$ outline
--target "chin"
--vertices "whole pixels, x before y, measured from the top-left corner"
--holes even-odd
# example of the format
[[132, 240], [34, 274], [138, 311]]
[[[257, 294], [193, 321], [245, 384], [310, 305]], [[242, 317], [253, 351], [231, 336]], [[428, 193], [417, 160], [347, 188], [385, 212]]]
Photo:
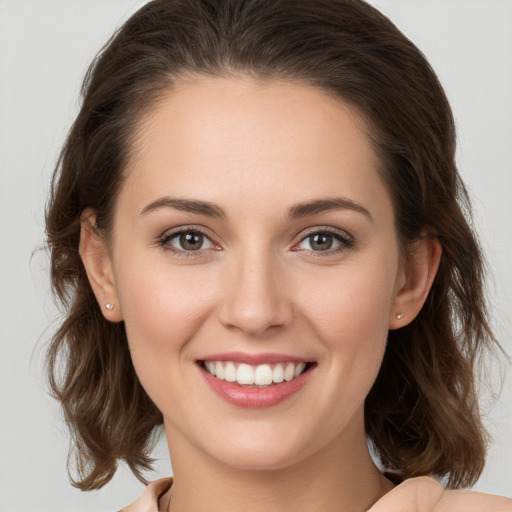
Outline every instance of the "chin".
[[[210, 452], [213, 456], [227, 465], [240, 470], [251, 471], [268, 471], [279, 470], [290, 466], [306, 458], [310, 452], [305, 450], [307, 444], [295, 442], [288, 438], [287, 442], [283, 442], [282, 438], [275, 434], [272, 440], [264, 439], [253, 439], [251, 443], [246, 439], [234, 440], [231, 438], [228, 445], [217, 445], [215, 450]], [[310, 447], [312, 443], [307, 443]]]

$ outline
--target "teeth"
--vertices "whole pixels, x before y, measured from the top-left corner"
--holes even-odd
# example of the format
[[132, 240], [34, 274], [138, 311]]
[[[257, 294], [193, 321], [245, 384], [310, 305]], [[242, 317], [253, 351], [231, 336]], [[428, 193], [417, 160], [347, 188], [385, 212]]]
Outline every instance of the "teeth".
[[306, 365], [305, 363], [295, 363], [291, 362], [283, 364], [279, 363], [274, 365], [264, 364], [254, 366], [242, 363], [237, 364], [233, 362], [209, 361], [205, 361], [205, 367], [210, 374], [220, 379], [230, 382], [236, 382], [241, 385], [269, 386], [273, 383], [280, 383], [284, 381], [290, 381], [302, 374]]
[[295, 367], [294, 377], [298, 377], [304, 370], [306, 365], [304, 364], [306, 363], [300, 363]]
[[254, 380], [256, 385], [271, 385], [273, 377], [273, 373], [271, 368], [268, 364], [264, 364], [256, 367]]
[[284, 371], [284, 378], [286, 381], [290, 381], [294, 378], [295, 370], [295, 365], [292, 363], [288, 363], [285, 370]]
[[272, 378], [273, 382], [278, 383], [279, 383], [283, 382], [284, 378], [284, 370], [282, 365], [281, 364], [277, 364], [274, 369], [273, 372]]
[[216, 375], [215, 370], [216, 364], [213, 362], [209, 361], [205, 363], [208, 370], [211, 374], [215, 376]]
[[236, 379], [239, 384], [254, 385], [254, 372], [253, 368], [249, 365], [245, 364], [239, 364], [237, 372], [237, 377]]
[[233, 382], [237, 380], [237, 370], [235, 366], [232, 362], [228, 362], [225, 367], [225, 371], [224, 376], [225, 380], [229, 382]]
[[215, 365], [215, 373], [216, 377], [222, 380], [224, 380], [225, 376], [224, 367], [221, 362], [216, 362]]

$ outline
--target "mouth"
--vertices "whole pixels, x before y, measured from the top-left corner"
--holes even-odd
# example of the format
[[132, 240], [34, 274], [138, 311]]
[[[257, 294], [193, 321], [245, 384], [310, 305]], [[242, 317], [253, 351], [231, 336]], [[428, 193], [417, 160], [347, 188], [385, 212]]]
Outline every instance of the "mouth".
[[246, 388], [267, 388], [276, 386], [283, 383], [292, 382], [311, 370], [318, 363], [314, 362], [293, 362], [293, 361], [274, 363], [266, 363], [255, 365], [234, 361], [206, 360], [196, 361], [202, 369], [219, 381], [225, 381]]

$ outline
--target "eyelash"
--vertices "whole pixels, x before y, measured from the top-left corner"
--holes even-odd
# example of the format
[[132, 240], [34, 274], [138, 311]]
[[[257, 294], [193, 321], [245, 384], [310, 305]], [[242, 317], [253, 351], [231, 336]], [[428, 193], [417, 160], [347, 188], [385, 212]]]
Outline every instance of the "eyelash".
[[[200, 229], [188, 227], [182, 227], [166, 233], [158, 239], [158, 245], [165, 250], [170, 252], [179, 257], [186, 257], [186, 258], [203, 256], [207, 249], [191, 251], [183, 249], [178, 249], [169, 244], [170, 241], [184, 233], [197, 234], [201, 235], [210, 241], [214, 247], [219, 247], [211, 240], [212, 236]], [[307, 251], [311, 257], [325, 257], [340, 253], [353, 247], [355, 242], [353, 238], [346, 233], [335, 230], [326, 226], [320, 229], [316, 228], [306, 233], [299, 241], [298, 245], [314, 235], [319, 234], [332, 236], [334, 240], [341, 244], [335, 249], [330, 249], [323, 251]], [[298, 252], [300, 249], [291, 249]]]
[[211, 240], [211, 236], [201, 229], [188, 227], [182, 227], [166, 233], [159, 238], [158, 242], [159, 246], [165, 250], [170, 252], [179, 257], [186, 257], [186, 258], [202, 256], [205, 250], [187, 251], [183, 249], [178, 249], [172, 246], [173, 245], [168, 245], [171, 240], [185, 233], [195, 234], [199, 234], [211, 241], [211, 244], [215, 246], [214, 242]]
[[[318, 234], [331, 236], [335, 241], [339, 242], [339, 246], [333, 249], [329, 249], [324, 251], [316, 251], [308, 250], [309, 255], [313, 257], [326, 257], [342, 253], [348, 249], [350, 249], [354, 246], [355, 240], [346, 232], [335, 230], [326, 226], [320, 229], [314, 228], [309, 231], [302, 237], [297, 245], [298, 245], [314, 235]], [[299, 249], [291, 249], [297, 251]]]

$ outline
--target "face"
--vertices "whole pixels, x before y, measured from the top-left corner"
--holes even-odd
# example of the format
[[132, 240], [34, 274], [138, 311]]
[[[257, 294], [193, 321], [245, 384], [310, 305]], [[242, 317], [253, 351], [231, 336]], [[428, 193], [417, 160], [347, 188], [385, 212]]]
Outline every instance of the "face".
[[236, 468], [277, 468], [290, 465], [336, 445], [363, 439], [363, 403], [380, 368], [391, 318], [396, 316], [396, 299], [404, 282], [390, 197], [377, 171], [379, 164], [360, 116], [345, 103], [325, 96], [320, 90], [296, 83], [276, 82], [257, 83], [248, 79], [199, 78], [176, 86], [145, 119], [136, 141], [134, 155], [117, 202], [110, 258], [118, 311], [125, 323], [133, 362], [143, 387], [163, 414], [172, 457], [173, 443]]

